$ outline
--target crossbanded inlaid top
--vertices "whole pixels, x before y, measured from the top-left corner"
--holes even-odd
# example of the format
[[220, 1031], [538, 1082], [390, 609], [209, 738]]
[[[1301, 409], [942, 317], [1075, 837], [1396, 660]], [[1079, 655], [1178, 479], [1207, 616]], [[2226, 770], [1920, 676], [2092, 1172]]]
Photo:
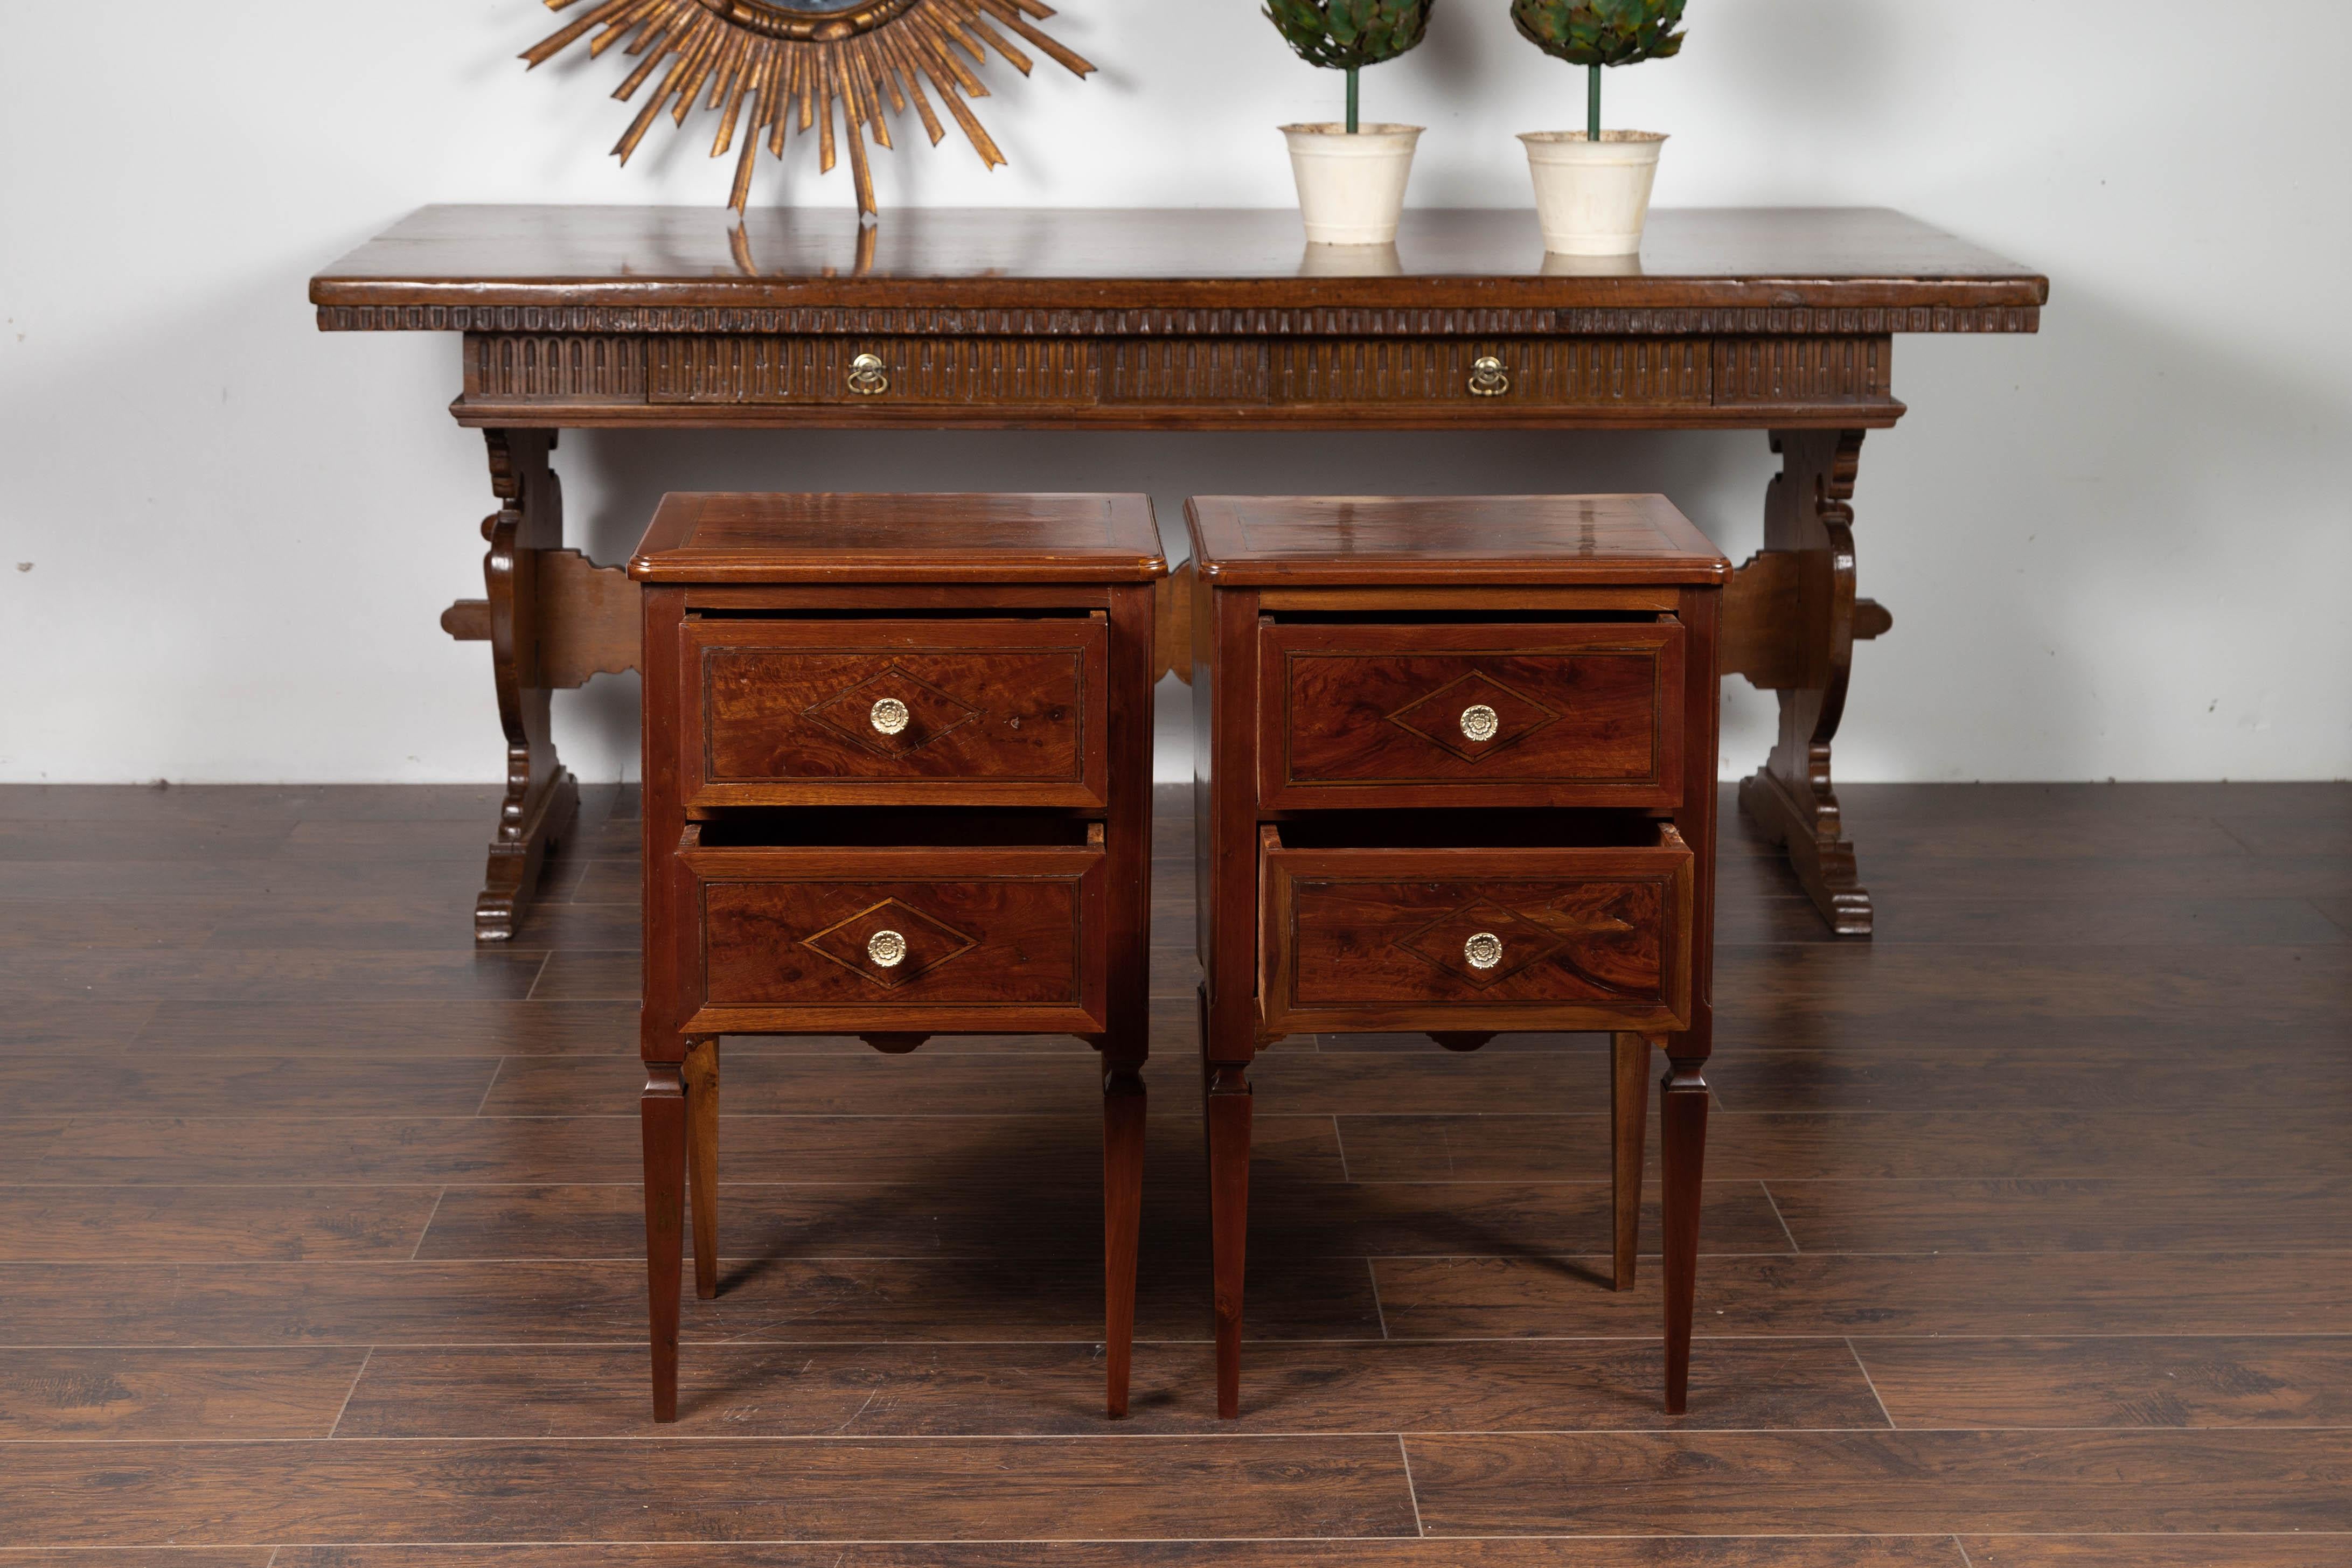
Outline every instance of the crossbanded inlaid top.
[[1148, 497], [1113, 494], [829, 494], [674, 493], [665, 496], [628, 568], [630, 577], [648, 582], [941, 581], [1146, 581], [1165, 574], [1166, 566]]
[[1307, 575], [1318, 584], [1499, 580], [1540, 583], [1554, 577], [1580, 583], [1717, 584], [1729, 578], [1730, 562], [1665, 497], [1653, 494], [1624, 495], [1431, 497], [1204, 497], [1187, 502], [1195, 559], [1202, 575], [1220, 583], [1272, 584]]

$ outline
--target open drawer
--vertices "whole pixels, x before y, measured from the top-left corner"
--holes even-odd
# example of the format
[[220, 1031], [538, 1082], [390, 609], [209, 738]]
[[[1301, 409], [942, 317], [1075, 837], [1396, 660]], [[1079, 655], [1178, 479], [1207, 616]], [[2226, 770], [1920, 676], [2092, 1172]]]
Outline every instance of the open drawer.
[[1260, 1000], [1265, 1037], [1318, 1031], [1664, 1030], [1686, 1027], [1690, 1014], [1694, 856], [1671, 822], [1633, 816], [1562, 821], [1551, 813], [1493, 812], [1464, 823], [1428, 814], [1343, 813], [1261, 828]]
[[[678, 857], [694, 882], [689, 916], [699, 923], [701, 973], [687, 980], [697, 1005], [685, 1028], [689, 1033], [1102, 1032], [1107, 962], [1102, 824], [1065, 820], [975, 842], [957, 812], [940, 835], [923, 832], [925, 813], [847, 813], [852, 827], [829, 842], [761, 843], [758, 821], [688, 824]], [[861, 821], [900, 841], [858, 841]]]

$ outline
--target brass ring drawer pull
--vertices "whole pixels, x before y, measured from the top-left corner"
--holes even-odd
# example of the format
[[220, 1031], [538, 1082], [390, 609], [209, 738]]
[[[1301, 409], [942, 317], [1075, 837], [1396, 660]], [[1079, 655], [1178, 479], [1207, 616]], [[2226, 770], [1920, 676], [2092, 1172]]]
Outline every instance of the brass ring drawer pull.
[[886, 968], [898, 967], [907, 955], [906, 938], [897, 931], [885, 929], [872, 934], [866, 945], [866, 955], [876, 965]]
[[1471, 741], [1483, 743], [1493, 738], [1499, 730], [1499, 717], [1496, 710], [1487, 705], [1473, 705], [1465, 709], [1459, 717], [1459, 727], [1462, 734]]
[[885, 736], [895, 736], [907, 729], [910, 716], [907, 706], [898, 698], [885, 697], [874, 702], [869, 712], [869, 721], [873, 729]]
[[1501, 961], [1503, 949], [1499, 936], [1490, 932], [1479, 932], [1467, 938], [1464, 946], [1465, 958], [1475, 969], [1486, 970], [1496, 968]]
[[868, 352], [856, 355], [852, 361], [846, 382], [850, 391], [861, 396], [877, 396], [887, 392], [890, 384], [883, 361], [877, 355]]
[[1500, 396], [1509, 392], [1511, 382], [1502, 361], [1494, 355], [1483, 355], [1474, 360], [1467, 385], [1471, 395], [1486, 397]]

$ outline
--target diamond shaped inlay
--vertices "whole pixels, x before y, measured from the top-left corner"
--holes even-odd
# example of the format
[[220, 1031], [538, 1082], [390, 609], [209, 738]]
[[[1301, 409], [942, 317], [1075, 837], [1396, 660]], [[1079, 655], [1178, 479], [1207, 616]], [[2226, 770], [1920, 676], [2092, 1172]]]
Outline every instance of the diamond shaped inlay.
[[1400, 940], [1396, 945], [1444, 971], [1481, 988], [1487, 988], [1545, 958], [1563, 945], [1564, 937], [1482, 896], [1444, 915]]
[[1630, 997], [1654, 995], [1656, 984], [1655, 950], [1646, 943], [1621, 944], [1614, 938], [1638, 937], [1642, 928], [1617, 915], [1616, 910], [1642, 898], [1641, 890], [1619, 883], [1602, 883], [1578, 890], [1555, 900], [1547, 909], [1548, 918], [1574, 944], [1559, 963], [1571, 973], [1602, 991]]
[[894, 897], [875, 904], [802, 940], [803, 946], [884, 988], [897, 988], [974, 947], [976, 939]]
[[1558, 712], [1475, 669], [1386, 716], [1389, 722], [1464, 760], [1475, 763], [1521, 741], [1558, 719]]
[[1622, 935], [1634, 930], [1633, 925], [1612, 912], [1624, 899], [1627, 889], [1619, 883], [1600, 883], [1563, 894], [1548, 907], [1556, 927], [1573, 936]]
[[867, 677], [806, 709], [804, 715], [873, 754], [893, 758], [910, 754], [982, 716], [981, 711], [916, 676], [894, 662]]

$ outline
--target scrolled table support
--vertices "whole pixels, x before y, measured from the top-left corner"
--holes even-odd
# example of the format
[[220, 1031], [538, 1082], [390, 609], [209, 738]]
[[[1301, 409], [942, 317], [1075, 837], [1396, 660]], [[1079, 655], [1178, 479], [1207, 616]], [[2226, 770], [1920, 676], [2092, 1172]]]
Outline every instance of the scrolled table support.
[[557, 756], [551, 731], [550, 692], [540, 677], [539, 554], [561, 547], [562, 528], [561, 487], [547, 461], [556, 438], [547, 430], [486, 430], [493, 491], [502, 505], [483, 525], [488, 633], [500, 721], [506, 740], [505, 791], [475, 911], [475, 939], [482, 945], [512, 940], [533, 894], [548, 851], [568, 831], [579, 810], [576, 781]]
[[1832, 744], [1843, 717], [1854, 641], [1875, 637], [1891, 626], [1891, 616], [1874, 601], [1856, 598], [1852, 500], [1864, 430], [1776, 430], [1770, 438], [1783, 465], [1768, 488], [1764, 550], [1741, 566], [1726, 598], [1723, 670], [1778, 694], [1780, 715], [1779, 738], [1763, 767], [1740, 783], [1740, 807], [1773, 841], [1785, 847], [1793, 873], [1837, 934], [1867, 936], [1873, 929], [1874, 904], [1861, 880], [1832, 779]]
[[458, 601], [443, 612], [440, 625], [454, 640], [489, 642], [500, 721], [506, 738], [505, 789], [475, 911], [475, 940], [483, 945], [511, 941], [533, 896], [547, 854], [571, 828], [578, 810], [577, 782], [557, 756], [550, 727], [551, 692], [582, 686], [595, 674], [628, 672], [639, 664], [639, 592], [620, 567], [598, 567], [576, 550], [562, 549], [562, 485], [549, 463], [558, 437], [554, 431], [492, 428], [484, 431], [499, 510], [484, 520], [486, 599]]

